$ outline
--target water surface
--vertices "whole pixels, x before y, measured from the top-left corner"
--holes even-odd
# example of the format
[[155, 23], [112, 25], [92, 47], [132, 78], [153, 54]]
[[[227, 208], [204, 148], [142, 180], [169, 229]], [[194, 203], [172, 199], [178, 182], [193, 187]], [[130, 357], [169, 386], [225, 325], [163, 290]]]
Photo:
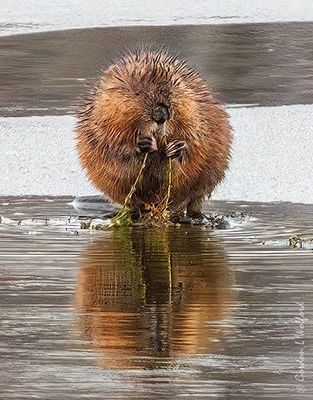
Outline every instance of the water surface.
[[206, 211], [217, 210], [226, 214], [233, 210], [243, 211], [249, 216], [242, 219], [232, 218], [230, 229], [214, 231], [200, 226], [183, 226], [172, 228], [129, 228], [91, 233], [80, 229], [70, 198], [0, 198], [2, 221], [0, 228], [1, 305], [0, 390], [2, 399], [133, 399], [173, 399], [177, 398], [228, 399], [312, 399], [312, 391], [312, 268], [313, 250], [288, 248], [287, 239], [293, 235], [313, 236], [312, 220], [313, 206], [281, 204], [211, 202]]
[[312, 49], [313, 33], [313, 23], [285, 23], [222, 25], [200, 25], [141, 27], [125, 27], [81, 29], [21, 35], [0, 38], [0, 83], [1, 87], [0, 116], [46, 115], [59, 115], [71, 113], [76, 109], [81, 97], [98, 79], [102, 72], [119, 54], [145, 45], [157, 49], [165, 48], [187, 60], [192, 67], [200, 70], [203, 75], [211, 84], [219, 99], [230, 104], [241, 104], [271, 106], [286, 104], [311, 104], [313, 92], [313, 53]]

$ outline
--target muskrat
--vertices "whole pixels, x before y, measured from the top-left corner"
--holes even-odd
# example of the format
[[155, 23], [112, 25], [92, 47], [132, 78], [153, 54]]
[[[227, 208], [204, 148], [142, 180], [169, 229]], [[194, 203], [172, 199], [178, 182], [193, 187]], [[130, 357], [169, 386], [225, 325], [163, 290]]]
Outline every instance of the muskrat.
[[200, 77], [199, 73], [191, 68], [183, 61], [165, 52], [139, 50], [135, 53], [127, 54], [105, 71], [100, 81], [78, 113], [77, 134], [77, 146], [81, 162], [93, 184], [114, 202], [123, 204], [138, 174], [145, 154], [149, 152], [143, 175], [130, 202], [130, 209], [135, 212], [142, 212], [147, 204], [158, 205], [163, 200], [167, 190], [168, 168], [168, 158], [172, 158], [172, 184], [169, 210], [173, 213], [180, 213], [186, 210], [188, 216], [197, 218], [202, 215], [202, 207], [205, 196], [210, 196], [216, 185], [222, 181], [229, 162], [232, 138], [228, 115], [221, 104], [214, 98], [206, 82]]

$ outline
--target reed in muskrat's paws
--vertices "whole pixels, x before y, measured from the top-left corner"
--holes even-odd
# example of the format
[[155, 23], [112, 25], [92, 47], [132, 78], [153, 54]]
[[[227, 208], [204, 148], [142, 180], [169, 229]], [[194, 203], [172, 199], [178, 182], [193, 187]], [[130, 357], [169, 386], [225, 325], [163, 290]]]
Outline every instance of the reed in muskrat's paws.
[[207, 84], [196, 71], [187, 66], [186, 63], [166, 53], [142, 50], [125, 56], [107, 69], [93, 93], [79, 111], [76, 130], [77, 136], [77, 146], [81, 162], [94, 185], [117, 203], [124, 204], [130, 214], [146, 218], [147, 210], [164, 210], [165, 204], [167, 216], [179, 215], [187, 210], [187, 217], [199, 219], [202, 215], [203, 198], [209, 197], [216, 185], [222, 181], [229, 161], [232, 137], [228, 116], [221, 104], [216, 101]]

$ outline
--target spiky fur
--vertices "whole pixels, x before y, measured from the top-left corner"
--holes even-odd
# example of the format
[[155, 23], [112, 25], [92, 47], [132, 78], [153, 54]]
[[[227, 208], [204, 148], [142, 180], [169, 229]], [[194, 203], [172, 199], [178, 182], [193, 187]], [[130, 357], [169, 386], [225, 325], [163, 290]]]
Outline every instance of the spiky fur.
[[[186, 63], [166, 53], [143, 50], [127, 55], [106, 70], [97, 87], [78, 113], [77, 134], [77, 147], [82, 165], [86, 170], [93, 184], [115, 202], [122, 204], [138, 174], [143, 157], [137, 150], [138, 139], [147, 136], [155, 136], [160, 151], [149, 154], [147, 166], [144, 171], [143, 178], [132, 199], [132, 208], [140, 209], [143, 203], [159, 203], [165, 196], [167, 173], [167, 160], [163, 152], [165, 144], [177, 139], [186, 141], [188, 148], [186, 161], [182, 164], [177, 160], [173, 160], [173, 183], [170, 207], [173, 211], [182, 211], [189, 205], [198, 204], [201, 209], [201, 201], [206, 195], [210, 196], [216, 185], [221, 181], [228, 166], [232, 136], [228, 116], [223, 107], [214, 98], [206, 83], [197, 72], [186, 65]], [[156, 104], [166, 104], [170, 111], [170, 119], [161, 127], [151, 119], [151, 113]]]

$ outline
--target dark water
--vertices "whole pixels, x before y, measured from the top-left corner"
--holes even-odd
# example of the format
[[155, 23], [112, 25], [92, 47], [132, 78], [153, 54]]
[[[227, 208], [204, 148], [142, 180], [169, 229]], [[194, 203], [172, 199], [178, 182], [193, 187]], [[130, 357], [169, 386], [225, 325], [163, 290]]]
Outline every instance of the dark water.
[[312, 381], [313, 251], [306, 249], [292, 249], [287, 246], [288, 237], [295, 234], [313, 237], [313, 206], [282, 204], [246, 204], [213, 202], [208, 208], [226, 213], [235, 209], [251, 215], [242, 221], [233, 220], [230, 229], [213, 232], [199, 225], [157, 229], [129, 228], [99, 232], [81, 231], [69, 199], [0, 198], [0, 212], [5, 218], [0, 225], [1, 310], [0, 381], [0, 397], [4, 399], [159, 399], [191, 398], [211, 399], [312, 399]]
[[67, 114], [76, 109], [79, 97], [98, 79], [103, 68], [107, 67], [120, 52], [147, 44], [153, 44], [153, 48], [167, 48], [188, 61], [190, 65], [200, 70], [205, 78], [211, 83], [219, 98], [228, 103], [271, 105], [312, 103], [313, 87], [313, 23], [278, 23], [274, 24], [250, 24], [203, 26], [181, 26], [106, 28], [84, 29], [13, 36], [0, 38], [0, 83], [1, 87], [0, 114], [5, 116]]

